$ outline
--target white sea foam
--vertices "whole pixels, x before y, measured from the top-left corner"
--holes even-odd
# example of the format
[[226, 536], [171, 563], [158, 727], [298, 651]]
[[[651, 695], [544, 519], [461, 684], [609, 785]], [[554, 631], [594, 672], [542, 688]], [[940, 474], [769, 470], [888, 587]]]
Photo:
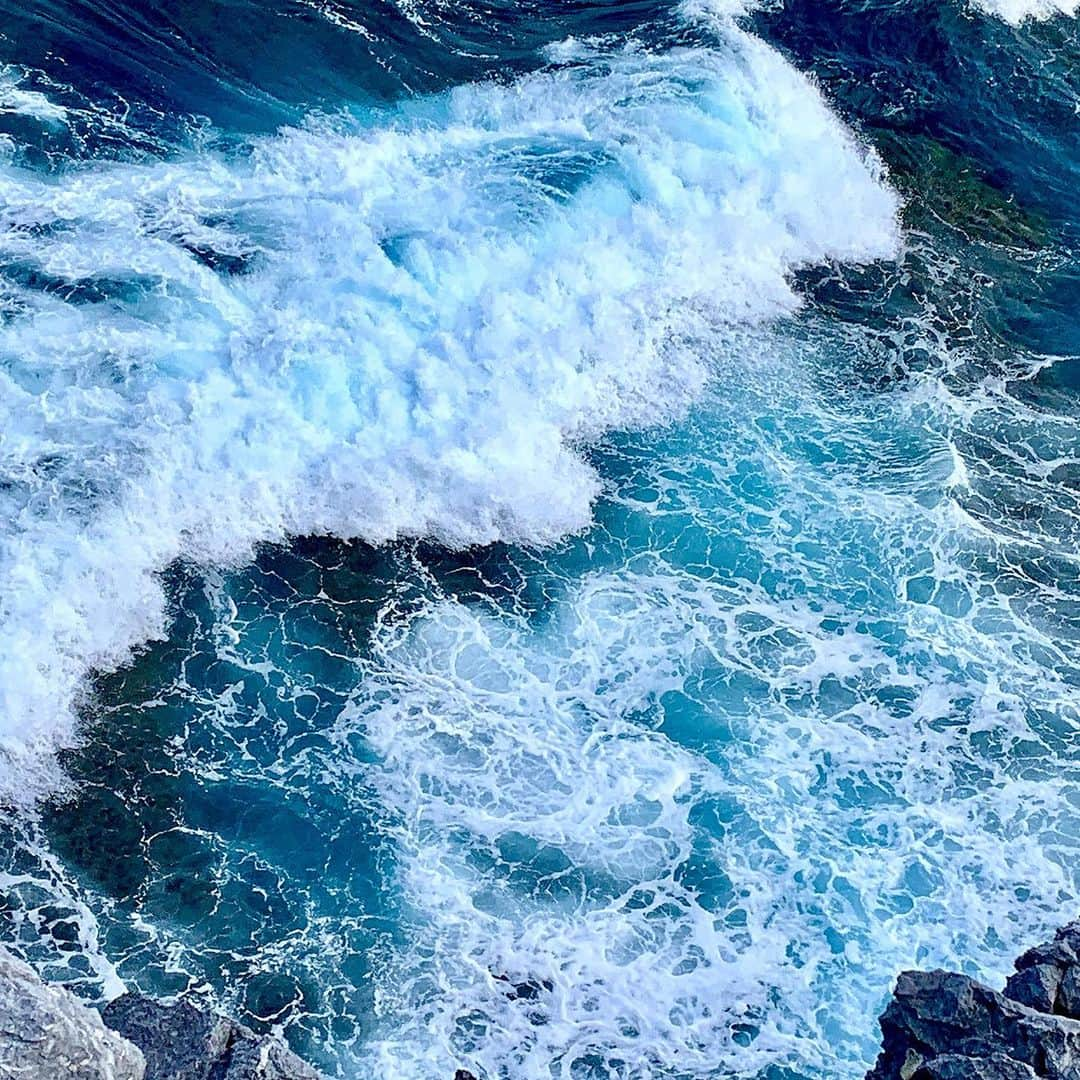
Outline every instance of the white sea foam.
[[[787, 1064], [799, 1075], [840, 1080], [860, 1078], [876, 1051], [875, 1019], [897, 969], [942, 964], [997, 982], [1020, 945], [1042, 939], [1080, 895], [1075, 855], [1078, 632], [1070, 613], [1069, 576], [1039, 565], [1056, 552], [1075, 563], [1074, 420], [1027, 404], [996, 377], [956, 395], [935, 369], [877, 395], [849, 382], [845, 359], [877, 362], [876, 330], [814, 318], [747, 335], [725, 358], [699, 411], [667, 432], [619, 438], [600, 524], [546, 555], [504, 554], [544, 593], [544, 611], [527, 615], [512, 605], [514, 575], [495, 572], [470, 600], [451, 600], [407, 571], [357, 654], [355, 596], [319, 558], [278, 600], [259, 588], [265, 570], [214, 583], [186, 669], [216, 660], [218, 680], [151, 679], [145, 703], [125, 696], [126, 723], [180, 699], [184, 730], [169, 753], [186, 790], [215, 789], [227, 802], [281, 786], [340, 842], [382, 849], [380, 830], [389, 829], [395, 882], [345, 870], [290, 877], [277, 844], [278, 816], [256, 813], [272, 841], [252, 844], [225, 813], [214, 880], [260, 895], [269, 879], [304, 920], [255, 935], [216, 914], [215, 934], [144, 922], [145, 954], [133, 958], [125, 911], [105, 914], [106, 940], [125, 942], [127, 972], [168, 964], [195, 985], [239, 954], [250, 971], [283, 973], [307, 987], [299, 1037], [314, 1017], [330, 1061], [345, 1077], [451, 1075], [462, 1064], [488, 1076], [699, 1080]], [[309, 685], [327, 653], [357, 661], [355, 694], [334, 725], [335, 680]], [[357, 923], [382, 925], [389, 895], [397, 930], [369, 949]], [[979, 511], [978, 489], [1008, 484], [1011, 496]], [[318, 696], [326, 713], [316, 724], [297, 702]], [[355, 974], [358, 937], [375, 978]], [[260, 875], [232, 868], [257, 852]], [[237, 1008], [246, 978], [225, 983]], [[298, 633], [316, 606], [319, 631]], [[432, 599], [416, 612], [416, 586]]]
[[[374, 1074], [416, 1078], [443, 1074], [462, 1062], [491, 1075], [574, 1077], [603, 1062], [595, 1075], [708, 1077], [721, 1066], [743, 1076], [782, 1062], [821, 1076], [859, 1076], [872, 1054], [874, 1015], [896, 969], [920, 962], [997, 965], [992, 936], [1008, 922], [1039, 925], [1075, 886], [1055, 860], [1052, 820], [1072, 820], [1060, 794], [967, 751], [951, 725], [935, 728], [974, 687], [931, 665], [918, 671], [890, 656], [845, 613], [777, 602], [747, 586], [728, 587], [658, 566], [592, 577], [566, 599], [564, 620], [544, 634], [449, 603], [407, 628], [389, 628], [347, 732], [358, 725], [383, 759], [383, 797], [399, 813], [403, 887], [418, 916], [401, 963], [382, 972], [378, 997], [390, 1031], [367, 1049]], [[1022, 740], [1028, 728], [1008, 689], [979, 689], [970, 730]], [[913, 708], [903, 719], [853, 688], [869, 684], [909, 695]], [[706, 754], [694, 754], [671, 739], [686, 708]], [[798, 685], [814, 705], [804, 710], [781, 705]], [[968, 767], [988, 772], [977, 794], [962, 779]], [[740, 699], [721, 693], [726, 681], [759, 689]], [[844, 688], [852, 706], [830, 708], [830, 686]], [[667, 731], [650, 729], [661, 701]], [[830, 614], [849, 622], [843, 633], [829, 627]], [[535, 988], [524, 1000], [509, 991], [517, 984]]]
[[753, 0], [682, 0], [679, 6], [680, 16], [688, 22], [701, 23], [725, 24], [757, 8], [761, 5]]
[[[771, 317], [797, 304], [786, 277], [793, 268], [827, 258], [868, 260], [894, 251], [896, 204], [872, 160], [841, 128], [810, 84], [760, 42], [729, 28], [715, 46], [658, 55], [595, 52], [508, 85], [477, 84], [356, 123], [321, 121], [253, 143], [247, 156], [199, 155], [159, 165], [92, 164], [47, 179], [11, 164], [0, 166], [1, 257], [19, 284], [6, 290], [0, 336], [4, 516], [0, 744], [9, 761], [1, 781], [9, 794], [30, 794], [51, 779], [50, 754], [73, 737], [71, 704], [88, 670], [114, 666], [138, 643], [164, 631], [164, 601], [156, 572], [178, 557], [225, 562], [246, 558], [254, 543], [310, 532], [383, 539], [423, 533], [454, 545], [504, 540], [542, 543], [586, 524], [598, 480], [572, 447], [602, 430], [661, 418], [697, 393], [727, 323]], [[246, 274], [215, 273], [214, 262], [251, 260]]]
[[1080, 8], [1080, 4], [1075, 0], [975, 0], [976, 6], [987, 13], [1001, 18], [1014, 25], [1018, 25], [1028, 19], [1038, 19], [1043, 20], [1062, 15], [1075, 16]]
[[[945, 436], [955, 403], [934, 379], [845, 411], [814, 386], [796, 350], [777, 343], [774, 356], [734, 363], [689, 436], [652, 446], [629, 480], [621, 529], [646, 531], [614, 565], [571, 579], [552, 597], [552, 618], [533, 620], [445, 599], [412, 616], [387, 608], [327, 772], [344, 771], [355, 739], [378, 752], [379, 766], [359, 765], [396, 819], [402, 886], [415, 915], [402, 957], [379, 974], [379, 1001], [386, 1023], [357, 1072], [406, 1078], [444, 1075], [463, 1063], [481, 1075], [649, 1078], [756, 1074], [770, 1064], [828, 1078], [862, 1076], [875, 1051], [875, 1019], [897, 969], [941, 964], [1000, 979], [1019, 942], [1039, 940], [1079, 895], [1073, 857], [1076, 706], [1067, 671], [1075, 670], [1076, 642], [1041, 625], [1047, 615], [1017, 600], [1024, 573], [1008, 538], [991, 536], [962, 509], [967, 487]], [[976, 397], [962, 423], [1001, 437], [1005, 420], [994, 403]], [[1055, 435], [1055, 419], [1044, 415], [1026, 433], [1038, 446]], [[642, 520], [633, 524], [633, 490], [642, 492]], [[972, 572], [974, 560], [1003, 574]]]
[[[380, 983], [380, 1006], [391, 1018], [392, 1035], [371, 1047], [373, 1071], [381, 1075], [427, 1077], [463, 1061], [492, 1075], [577, 1075], [603, 1061], [602, 1076], [710, 1075], [721, 1062], [732, 1065], [731, 1026], [763, 1017], [764, 992], [777, 978], [787, 929], [758, 922], [774, 905], [755, 896], [748, 926], [727, 925], [675, 871], [693, 861], [691, 811], [702, 800], [721, 793], [724, 778], [710, 763], [629, 718], [655, 696], [680, 686], [701, 647], [706, 620], [734, 618], [730, 595], [683, 592], [678, 581], [661, 575], [589, 579], [567, 608], [567, 621], [538, 640], [523, 623], [490, 619], [452, 603], [433, 610], [406, 631], [390, 626], [360, 700], [355, 719], [384, 762], [383, 798], [400, 813], [404, 888], [420, 914], [414, 945]], [[785, 1050], [784, 1021], [769, 1009], [769, 1027], [750, 1057], [764, 1064]], [[766, 855], [751, 844], [736, 861], [747, 869]], [[765, 892], [781, 885], [759, 869], [750, 871]], [[533, 996], [516, 999], [510, 987], [532, 984]], [[752, 956], [741, 945], [750, 933], [757, 948]]]
[[34, 822], [7, 821], [8, 837], [17, 845], [18, 858], [0, 870], [0, 896], [4, 897], [6, 919], [1, 942], [13, 947], [45, 977], [60, 981], [89, 1000], [111, 1000], [124, 992], [126, 986], [102, 948], [98, 920], [93, 909], [93, 901], [83, 897], [81, 888], [48, 846]]
[[68, 116], [66, 108], [51, 101], [47, 95], [39, 91], [26, 89], [21, 85], [22, 73], [16, 69], [0, 64], [0, 115], [7, 114], [18, 115], [39, 121], [49, 126], [66, 123]]

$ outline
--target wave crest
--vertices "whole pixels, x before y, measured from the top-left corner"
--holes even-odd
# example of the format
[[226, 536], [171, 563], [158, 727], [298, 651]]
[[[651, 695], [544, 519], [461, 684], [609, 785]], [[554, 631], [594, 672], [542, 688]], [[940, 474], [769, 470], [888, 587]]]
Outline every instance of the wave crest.
[[586, 525], [599, 481], [575, 447], [605, 430], [662, 421], [696, 395], [733, 328], [789, 311], [798, 304], [788, 279], [794, 268], [828, 259], [869, 260], [895, 252], [897, 204], [874, 159], [841, 128], [810, 83], [757, 40], [728, 25], [716, 46], [654, 54], [569, 43], [556, 65], [507, 85], [481, 83], [357, 119], [317, 118], [227, 156], [206, 153], [145, 165], [92, 163], [46, 178], [11, 164], [0, 166], [5, 291], [0, 328], [3, 449], [2, 628], [10, 647], [0, 664], [0, 746], [10, 761], [0, 785], [32, 794], [52, 780], [51, 754], [74, 737], [73, 703], [88, 670], [115, 666], [141, 641], [164, 632], [166, 606], [157, 573], [175, 559], [243, 561], [254, 545], [296, 534], [331, 534], [375, 541], [422, 534], [452, 545], [507, 541], [542, 544]]

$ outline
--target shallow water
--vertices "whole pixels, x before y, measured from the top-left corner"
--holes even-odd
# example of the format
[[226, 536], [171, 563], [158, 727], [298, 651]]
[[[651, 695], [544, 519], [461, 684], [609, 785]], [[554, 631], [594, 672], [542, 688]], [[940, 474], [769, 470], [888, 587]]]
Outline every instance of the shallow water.
[[789, 3], [732, 20], [730, 6], [406, 4], [88, 10], [73, 4], [6, 11], [0, 91], [0, 357], [3, 363], [4, 655], [0, 660], [0, 785], [13, 809], [0, 837], [0, 936], [93, 1000], [129, 987], [206, 994], [259, 1026], [275, 1026], [331, 1076], [434, 1077], [465, 1065], [481, 1077], [859, 1077], [875, 1054], [877, 1014], [900, 967], [939, 964], [998, 979], [1020, 948], [1074, 914], [1080, 606], [1076, 327], [1077, 31], [1072, 19], [923, 0]]

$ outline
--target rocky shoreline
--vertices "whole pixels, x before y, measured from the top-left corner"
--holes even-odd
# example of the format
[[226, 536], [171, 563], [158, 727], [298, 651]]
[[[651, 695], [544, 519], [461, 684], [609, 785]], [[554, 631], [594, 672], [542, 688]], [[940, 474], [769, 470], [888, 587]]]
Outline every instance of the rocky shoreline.
[[262, 1036], [226, 1017], [199, 1009], [186, 1000], [167, 1005], [140, 994], [128, 993], [111, 1002], [100, 1013], [60, 986], [45, 984], [31, 968], [0, 947], [0, 1080], [295, 1080], [320, 1080], [319, 1075], [275, 1036]]
[[[289, 1080], [320, 1080], [319, 1075], [275, 1036], [262, 1036], [223, 1016], [200, 1009], [186, 1000], [167, 1005], [138, 994], [123, 994], [98, 1013], [67, 990], [44, 983], [31, 968], [0, 947], [0, 1080]], [[960, 973], [909, 971], [900, 974], [892, 999], [881, 1017], [882, 1051], [865, 1080], [1080, 1080], [1080, 924], [1079, 920], [1059, 930], [1053, 941], [1028, 950], [1015, 963], [1016, 970], [1000, 993]], [[459, 1069], [454, 1080], [475, 1080], [471, 1073]]]
[[906, 971], [899, 976], [893, 998], [880, 1019], [883, 1039], [881, 1053], [867, 1080], [1080, 1080], [1080, 924], [1080, 920], [1060, 929], [1053, 941], [1030, 949], [1015, 962], [1016, 970], [999, 993], [964, 975], [940, 971]]

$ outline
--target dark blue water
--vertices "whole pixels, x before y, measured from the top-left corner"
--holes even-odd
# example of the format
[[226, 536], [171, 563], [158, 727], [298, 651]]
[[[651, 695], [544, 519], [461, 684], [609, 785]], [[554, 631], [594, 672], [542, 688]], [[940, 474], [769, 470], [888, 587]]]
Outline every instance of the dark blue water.
[[213, 999], [339, 1077], [637, 1077], [859, 1077], [875, 1054], [876, 1016], [900, 967], [941, 964], [997, 979], [1021, 947], [1075, 914], [1080, 643], [1080, 493], [1077, 219], [1080, 35], [1062, 6], [954, 1], [774, 3], [736, 17], [732, 4], [295, 3], [0, 5], [0, 613], [7, 647], [0, 664], [0, 938], [93, 1001], [130, 987]]

